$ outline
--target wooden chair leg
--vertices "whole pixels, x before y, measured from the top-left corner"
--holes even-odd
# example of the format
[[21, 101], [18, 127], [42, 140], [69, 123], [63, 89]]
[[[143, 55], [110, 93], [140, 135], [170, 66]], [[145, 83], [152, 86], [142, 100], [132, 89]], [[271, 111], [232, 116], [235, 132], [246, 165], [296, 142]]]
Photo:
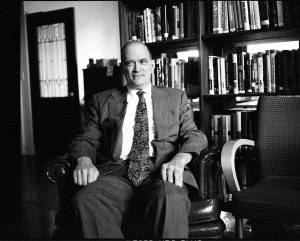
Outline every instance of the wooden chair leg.
[[235, 217], [235, 223], [236, 235], [238, 239], [242, 239], [244, 238], [243, 231], [243, 218], [237, 217]]

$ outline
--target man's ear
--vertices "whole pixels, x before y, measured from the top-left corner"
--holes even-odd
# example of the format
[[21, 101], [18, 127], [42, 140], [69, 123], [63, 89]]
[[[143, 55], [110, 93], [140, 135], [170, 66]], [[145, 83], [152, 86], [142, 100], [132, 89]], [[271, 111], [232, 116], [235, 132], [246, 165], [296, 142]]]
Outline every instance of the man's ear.
[[155, 65], [155, 60], [151, 59], [150, 61], [152, 68], [152, 73], [154, 71]]

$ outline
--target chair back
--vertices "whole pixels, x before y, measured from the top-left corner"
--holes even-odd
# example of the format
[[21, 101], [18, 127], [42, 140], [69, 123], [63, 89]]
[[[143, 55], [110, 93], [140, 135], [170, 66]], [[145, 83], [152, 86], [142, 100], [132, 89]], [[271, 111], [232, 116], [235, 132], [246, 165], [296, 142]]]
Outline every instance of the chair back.
[[257, 112], [257, 124], [258, 126], [255, 143], [257, 154], [258, 167], [261, 177], [272, 176], [300, 176], [300, 96], [261, 96], [258, 101]]

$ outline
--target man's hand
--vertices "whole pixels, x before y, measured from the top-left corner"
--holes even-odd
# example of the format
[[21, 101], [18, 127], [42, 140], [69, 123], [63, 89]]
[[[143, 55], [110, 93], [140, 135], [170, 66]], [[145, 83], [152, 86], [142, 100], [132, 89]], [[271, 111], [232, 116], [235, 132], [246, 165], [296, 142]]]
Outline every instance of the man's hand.
[[162, 166], [161, 172], [162, 178], [165, 181], [171, 182], [178, 186], [182, 187], [183, 183], [183, 178], [184, 166], [191, 161], [192, 157], [192, 154], [188, 153], [179, 153], [174, 156], [174, 157], [170, 162], [166, 163], [165, 162]]
[[99, 171], [98, 170], [94, 165], [90, 157], [86, 157], [84, 156], [77, 159], [77, 165], [74, 171], [73, 170], [73, 175], [74, 183], [82, 186], [86, 186], [86, 185], [95, 181], [96, 181], [99, 175]]

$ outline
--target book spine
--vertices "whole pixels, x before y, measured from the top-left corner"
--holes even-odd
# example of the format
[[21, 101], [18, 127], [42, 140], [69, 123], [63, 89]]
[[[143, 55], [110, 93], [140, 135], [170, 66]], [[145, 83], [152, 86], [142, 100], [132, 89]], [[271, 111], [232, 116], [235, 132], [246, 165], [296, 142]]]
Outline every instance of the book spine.
[[239, 30], [242, 31], [244, 30], [243, 25], [243, 21], [242, 10], [242, 6], [241, 1], [236, 1], [237, 10], [238, 22]]
[[228, 1], [223, 1], [223, 12], [222, 10], [223, 16], [223, 33], [228, 33], [229, 31], [229, 26], [228, 11]]
[[288, 71], [291, 71], [289, 70], [288, 69], [288, 51], [290, 50], [283, 50], [282, 53], [282, 73], [283, 87], [283, 91], [286, 92], [287, 92], [288, 88]]
[[228, 1], [228, 12], [229, 26], [229, 30], [230, 32], [234, 32], [236, 31], [235, 24], [234, 12], [233, 5], [233, 1]]
[[208, 86], [209, 90], [209, 94], [215, 94], [214, 85], [215, 85], [214, 82], [214, 77], [213, 60], [213, 56], [208, 56], [208, 82], [209, 80]]
[[180, 18], [180, 32], [179, 36], [180, 38], [184, 38], [185, 36], [185, 30], [184, 25], [185, 27], [184, 18], [184, 4], [182, 3], [181, 2], [179, 6]]
[[238, 62], [238, 89], [239, 93], [245, 93], [245, 67], [244, 60], [246, 53], [247, 52], [242, 51], [237, 54]]
[[149, 36], [148, 21], [146, 8], [144, 11], [143, 9], [144, 22], [145, 38], [145, 42], [148, 43], [149, 41]]
[[223, 32], [222, 23], [222, 1], [212, 1], [212, 3], [213, 9], [212, 7], [213, 13], [213, 34], [221, 34]]
[[221, 57], [219, 58], [220, 64], [220, 76], [221, 90], [221, 94], [226, 94], [226, 79], [225, 64], [225, 58]]
[[269, 2], [267, 1], [259, 1], [259, 9], [261, 24], [261, 28], [269, 28], [270, 24], [269, 11]]
[[268, 50], [267, 49], [263, 55], [263, 59], [264, 77], [264, 85], [265, 93], [271, 93], [271, 73], [270, 56], [270, 51]]
[[258, 72], [257, 65], [258, 67], [257, 58], [257, 54], [253, 54], [253, 56], [251, 60], [251, 75], [252, 79], [251, 84], [252, 93], [258, 93]]
[[277, 5], [276, 1], [269, 1], [269, 6], [270, 22], [270, 27], [277, 27], [278, 25], [278, 20], [277, 15], [278, 17], [277, 10]]
[[142, 15], [137, 15], [137, 28], [138, 28], [137, 32], [137, 36], [138, 40], [141, 40], [139, 41], [145, 42], [145, 36], [144, 21], [144, 16]]
[[243, 28], [245, 30], [250, 30], [249, 12], [248, 7], [248, 1], [241, 1], [242, 14]]
[[255, 29], [261, 29], [261, 22], [260, 15], [259, 2], [257, 1], [253, 1], [254, 18], [255, 20]]
[[282, 52], [280, 51], [276, 51], [275, 60], [276, 68], [275, 66], [276, 80], [277, 80], [275, 84], [276, 84], [276, 92], [282, 92], [283, 90], [283, 83], [282, 70], [283, 66], [282, 61]]
[[235, 24], [235, 29], [236, 31], [240, 31], [239, 26], [239, 22], [237, 21], [239, 21], [237, 8], [237, 4], [236, 2], [238, 1], [232, 1], [234, 16], [235, 22], [234, 20]]
[[224, 59], [225, 63], [225, 74], [226, 90], [226, 94], [232, 93], [231, 92], [231, 90], [232, 86], [230, 86], [231, 84], [229, 80], [229, 72], [228, 59], [228, 55], [225, 55]]
[[252, 82], [251, 71], [251, 64], [252, 54], [248, 52], [246, 52], [245, 57], [244, 63], [245, 65], [245, 89], [246, 93], [252, 93], [252, 89], [251, 86]]
[[163, 7], [163, 11], [162, 20], [163, 24], [162, 27], [163, 25], [162, 31], [163, 29], [163, 39], [166, 40], [168, 39], [169, 35], [169, 27], [168, 20], [167, 9], [167, 5], [164, 5]]
[[232, 53], [232, 57], [233, 69], [233, 92], [234, 94], [238, 94], [239, 93], [238, 76], [238, 60], [237, 53]]
[[155, 25], [155, 12], [151, 9], [149, 9], [150, 23], [151, 33], [150, 31], [151, 37], [151, 41], [154, 42], [156, 41], [156, 34], [157, 36]]
[[161, 19], [162, 21], [161, 16], [161, 7], [159, 6], [160, 7], [156, 7], [155, 12], [155, 21], [156, 37], [156, 41], [162, 41], [162, 29], [161, 22], [162, 24]]
[[293, 2], [291, 1], [283, 1], [283, 10], [284, 14], [283, 15], [284, 17], [284, 21], [285, 25], [292, 25], [293, 23], [292, 15], [293, 11], [293, 5], [292, 7]]
[[277, 15], [278, 25], [279, 27], [284, 26], [283, 7], [283, 1], [276, 1], [277, 11]]
[[258, 92], [260, 93], [264, 93], [264, 86], [263, 69], [263, 52], [258, 52], [257, 55], [257, 64], [258, 80]]
[[270, 52], [270, 60], [271, 76], [271, 93], [275, 93], [276, 91], [276, 69], [275, 71], [276, 66], [275, 61], [276, 50], [275, 49], [271, 49]]
[[249, 6], [249, 13], [250, 25], [250, 29], [252, 30], [256, 29], [255, 23], [254, 8], [254, 2], [252, 1], [250, 1], [248, 2]]

